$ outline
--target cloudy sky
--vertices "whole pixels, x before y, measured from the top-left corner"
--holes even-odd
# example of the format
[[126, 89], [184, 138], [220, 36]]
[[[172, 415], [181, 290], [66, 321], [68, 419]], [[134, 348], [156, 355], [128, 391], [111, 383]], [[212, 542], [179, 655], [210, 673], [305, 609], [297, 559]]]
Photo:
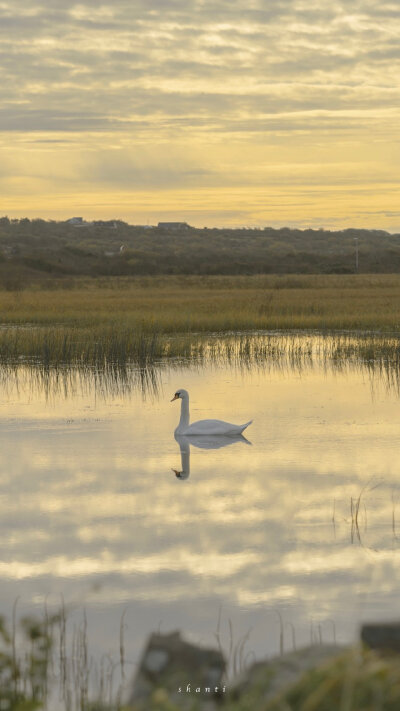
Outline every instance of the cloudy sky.
[[399, 148], [400, 105], [399, 60], [400, 14], [398, 0], [183, 0], [116, 0], [99, 5], [98, 0], [0, 0], [0, 214], [57, 218], [81, 215], [87, 218], [118, 217], [137, 224], [162, 220], [185, 220], [196, 225], [284, 225], [337, 227], [360, 226], [400, 231]]

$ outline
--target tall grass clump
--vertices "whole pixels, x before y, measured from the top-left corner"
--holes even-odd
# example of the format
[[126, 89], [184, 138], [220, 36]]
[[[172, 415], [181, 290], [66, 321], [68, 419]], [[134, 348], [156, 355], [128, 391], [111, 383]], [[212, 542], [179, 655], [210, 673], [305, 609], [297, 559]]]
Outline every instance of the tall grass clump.
[[43, 327], [15, 328], [3, 328], [0, 332], [0, 360], [4, 363], [17, 362], [23, 360], [29, 362], [37, 361], [45, 366], [68, 364], [102, 367], [109, 363], [122, 364], [132, 361], [144, 365], [166, 355], [166, 347], [156, 332], [145, 334], [142, 330], [116, 329], [110, 327], [91, 329], [74, 329], [61, 326], [54, 328]]
[[9, 328], [0, 330], [0, 379], [4, 386], [23, 377], [28, 382], [52, 392], [62, 389], [67, 393], [79, 387], [83, 392], [94, 385], [97, 392], [120, 394], [137, 388], [144, 393], [158, 394], [161, 373], [166, 369], [208, 367], [227, 367], [241, 371], [255, 369], [261, 371], [304, 372], [317, 368], [340, 372], [364, 372], [374, 382], [384, 383], [388, 389], [400, 392], [400, 337], [356, 335], [346, 333], [333, 335], [301, 332], [252, 332], [221, 334], [187, 334], [167, 335], [155, 331], [151, 333], [110, 328], [85, 330], [61, 328]]

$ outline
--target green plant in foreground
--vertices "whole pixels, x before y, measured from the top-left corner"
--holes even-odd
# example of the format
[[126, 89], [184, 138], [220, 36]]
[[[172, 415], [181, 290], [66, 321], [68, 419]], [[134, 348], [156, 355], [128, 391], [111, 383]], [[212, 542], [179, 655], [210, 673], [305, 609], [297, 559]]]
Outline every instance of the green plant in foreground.
[[304, 674], [295, 685], [283, 691], [272, 700], [265, 700], [265, 688], [260, 687], [244, 697], [236, 704], [226, 707], [231, 711], [397, 711], [400, 707], [400, 660], [398, 656], [384, 657], [368, 650], [360, 650], [356, 648], [350, 650], [331, 661]]
[[[47, 696], [49, 660], [52, 642], [48, 620], [39, 621], [26, 617], [20, 621], [19, 630], [16, 629], [14, 613], [12, 628], [10, 632], [3, 617], [0, 617], [0, 707], [1, 711], [33, 711], [41, 708]], [[22, 646], [23, 650], [22, 657], [17, 651], [17, 644]]]

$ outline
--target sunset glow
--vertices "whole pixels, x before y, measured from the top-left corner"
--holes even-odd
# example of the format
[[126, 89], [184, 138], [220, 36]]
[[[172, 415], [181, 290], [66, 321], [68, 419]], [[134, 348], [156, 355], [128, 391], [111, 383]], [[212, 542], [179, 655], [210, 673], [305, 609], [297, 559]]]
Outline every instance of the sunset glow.
[[81, 214], [87, 219], [117, 217], [138, 225], [163, 220], [185, 220], [196, 226], [264, 226], [363, 227], [400, 231], [399, 149], [400, 101], [398, 44], [400, 18], [396, 2], [359, 0], [328, 3], [298, 0], [258, 0], [226, 2], [212, 0], [120, 0], [98, 6], [91, 0], [79, 3], [42, 0], [6, 0], [0, 3], [0, 172], [0, 214], [61, 219]]

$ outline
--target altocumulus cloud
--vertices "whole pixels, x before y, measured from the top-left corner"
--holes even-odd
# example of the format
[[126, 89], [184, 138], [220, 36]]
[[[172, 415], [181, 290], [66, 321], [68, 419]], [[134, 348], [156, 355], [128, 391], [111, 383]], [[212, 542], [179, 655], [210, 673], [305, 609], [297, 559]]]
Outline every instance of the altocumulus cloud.
[[[230, 119], [247, 117], [246, 130], [251, 131], [254, 119], [276, 113], [315, 109], [359, 108], [392, 106], [398, 97], [395, 60], [400, 22], [394, 2], [373, 4], [365, 0], [330, 3], [321, 9], [321, 3], [288, 0], [241, 2], [163, 0], [149, 3], [118, 0], [112, 4], [57, 2], [42, 3], [17, 1], [0, 5], [0, 54], [2, 101], [1, 127], [5, 129], [34, 130], [75, 130], [125, 128], [139, 115], [153, 122], [162, 117], [187, 117], [202, 117], [225, 128]], [[281, 122], [290, 131], [290, 115]]]
[[[398, 82], [398, 42], [400, 19], [397, 3], [362, 0], [337, 0], [331, 3], [299, 0], [138, 0], [116, 0], [112, 3], [21, 0], [0, 3], [0, 129], [6, 146], [8, 134], [54, 133], [64, 142], [66, 134], [80, 134], [83, 148], [87, 147], [83, 135], [101, 134], [103, 147], [129, 145], [133, 158], [147, 147], [168, 143], [172, 160], [176, 150], [174, 171], [157, 166], [153, 155], [154, 186], [181, 184], [185, 175], [214, 175], [231, 176], [235, 158], [224, 153], [227, 139], [235, 145], [249, 146], [291, 143], [294, 157], [300, 141], [310, 145], [320, 136], [324, 149], [352, 136], [357, 141], [384, 140], [396, 131], [400, 93]], [[263, 173], [261, 164], [248, 165], [242, 178], [236, 162], [237, 183], [260, 182]], [[118, 181], [129, 185], [132, 171], [122, 162]], [[218, 155], [221, 149], [225, 156], [214, 166], [200, 157], [206, 153]], [[151, 172], [146, 168], [146, 184], [151, 184]], [[112, 163], [110, 176], [119, 174]]]

